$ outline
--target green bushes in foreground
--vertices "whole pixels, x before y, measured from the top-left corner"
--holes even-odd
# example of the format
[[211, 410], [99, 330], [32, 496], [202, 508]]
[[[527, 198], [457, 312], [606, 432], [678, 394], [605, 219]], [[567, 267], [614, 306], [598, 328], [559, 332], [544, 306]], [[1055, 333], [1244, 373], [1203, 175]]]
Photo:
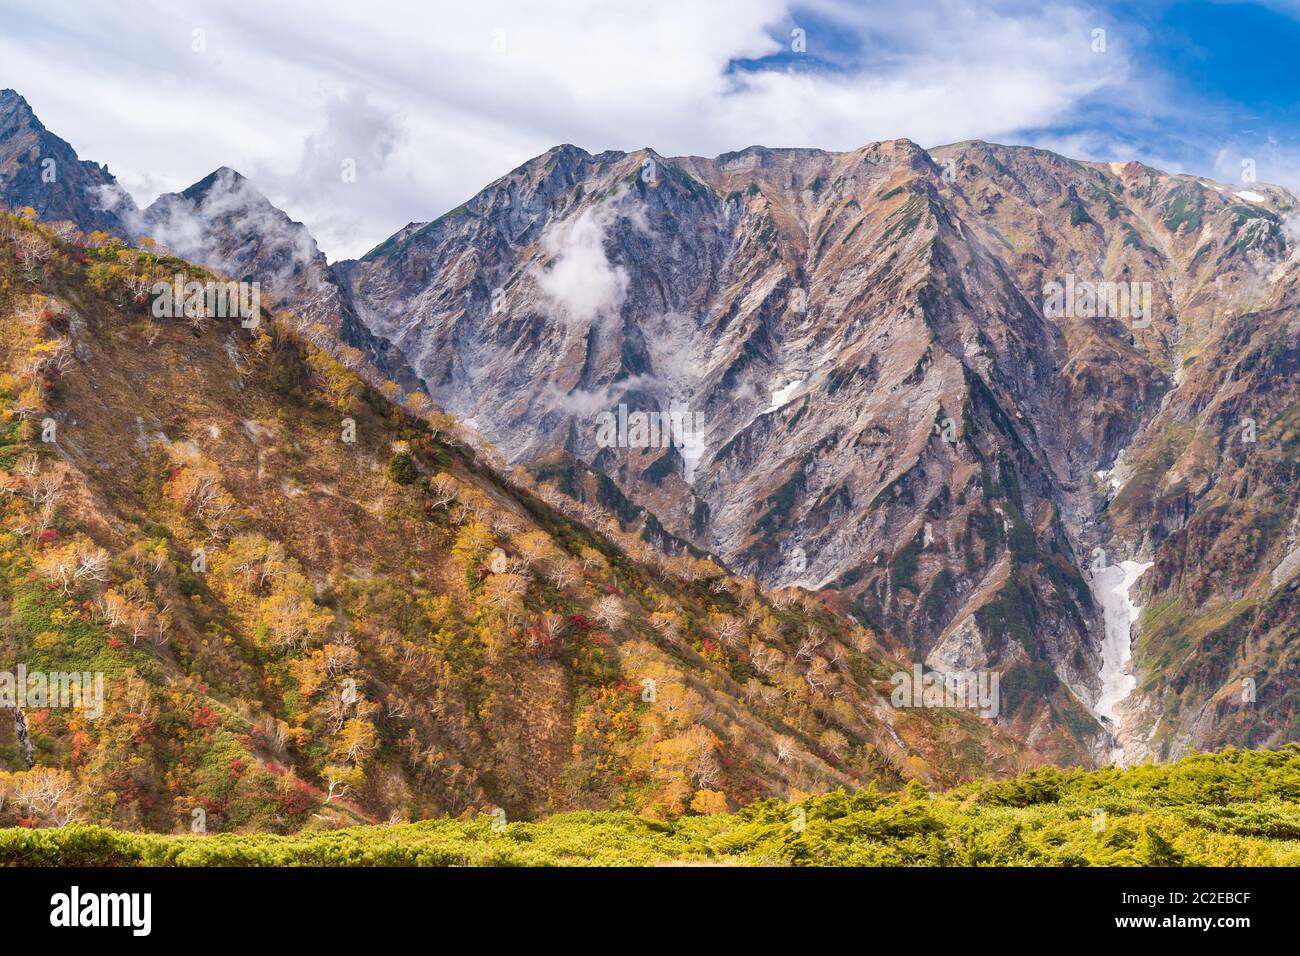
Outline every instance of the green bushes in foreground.
[[768, 800], [729, 814], [684, 817], [660, 823], [622, 812], [574, 812], [493, 830], [491, 817], [350, 828], [290, 836], [225, 834], [206, 836], [172, 836], [119, 832], [78, 824], [55, 829], [0, 830], [0, 865], [302, 866], [575, 865], [649, 865], [671, 863], [730, 865], [1105, 865], [1300, 865], [1300, 744], [1275, 751], [1235, 751], [1189, 756], [1177, 763], [1085, 772], [1045, 768], [1011, 780], [977, 782], [939, 795], [914, 785], [889, 796], [870, 789], [851, 794], [840, 791], [790, 804]]

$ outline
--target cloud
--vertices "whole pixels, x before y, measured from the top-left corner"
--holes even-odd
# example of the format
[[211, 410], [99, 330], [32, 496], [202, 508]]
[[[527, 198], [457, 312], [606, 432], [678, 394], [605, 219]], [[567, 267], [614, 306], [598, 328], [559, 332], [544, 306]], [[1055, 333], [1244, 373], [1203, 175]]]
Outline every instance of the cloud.
[[[306, 18], [293, 6], [237, 1], [219, 6], [146, 0], [101, 4], [80, 0], [48, 12], [36, 7], [7, 12], [0, 48], [0, 83], [23, 91], [49, 127], [69, 139], [84, 157], [108, 163], [143, 206], [162, 188], [179, 191], [223, 164], [248, 174], [272, 201], [308, 225], [332, 259], [360, 255], [410, 221], [430, 220], [465, 201], [487, 183], [561, 141], [594, 151], [652, 146], [664, 155], [713, 155], [753, 144], [852, 149], [874, 140], [904, 136], [928, 146], [973, 137], [1015, 139], [1016, 130], [1060, 123], [1091, 98], [1116, 90], [1134, 104], [1148, 103], [1145, 72], [1132, 69], [1136, 32], [1120, 30], [1086, 3], [980, 3], [946, 0], [928, 4], [811, 0], [796, 7], [782, 0], [660, 0], [571, 0], [562, 5], [484, 0], [473, 4], [421, 6], [389, 0], [322, 6]], [[1112, 27], [1105, 55], [1092, 53], [1089, 32], [1098, 25]], [[341, 162], [356, 159], [357, 182], [341, 182]], [[791, 50], [791, 31], [805, 30], [806, 53]], [[603, 296], [616, 292], [617, 279], [606, 275]], [[194, 51], [195, 30], [203, 30], [202, 52]]]
[[355, 240], [356, 224], [376, 201], [375, 191], [365, 187], [371, 180], [386, 192], [382, 205], [397, 207], [407, 202], [406, 190], [384, 185], [389, 161], [406, 139], [406, 131], [400, 111], [373, 101], [360, 89], [351, 88], [323, 97], [320, 127], [304, 137], [299, 165], [290, 176], [281, 175], [274, 166], [261, 164], [254, 175], [308, 222], [317, 241], [327, 248], [345, 247]]
[[630, 219], [637, 228], [646, 228], [643, 210], [627, 199], [630, 194], [625, 190], [606, 201], [584, 208], [576, 218], [551, 224], [542, 237], [542, 249], [550, 259], [550, 264], [535, 275], [535, 280], [546, 304], [557, 311], [562, 319], [574, 325], [588, 326], [603, 318], [616, 315], [624, 300], [629, 281], [626, 269], [611, 263], [605, 250], [605, 243], [610, 230], [619, 218]]
[[1300, 247], [1300, 213], [1290, 213], [1283, 218], [1283, 230], [1288, 240], [1294, 245]]
[[560, 411], [582, 418], [588, 417], [600, 411], [607, 411], [614, 407], [616, 399], [630, 391], [652, 388], [658, 384], [658, 379], [651, 375], [636, 375], [593, 389], [579, 389], [566, 393], [555, 390], [548, 396], [548, 407], [553, 410]]
[[[296, 226], [275, 209], [250, 181], [227, 168], [222, 168], [204, 193], [198, 199], [180, 194], [166, 195], [147, 209], [127, 216], [128, 227], [138, 236], [147, 236], [184, 259], [202, 263], [237, 278], [247, 265], [252, 243], [256, 244], [261, 270], [258, 279], [282, 284], [299, 268], [309, 263], [321, 253], [307, 230]], [[237, 230], [215, 227], [216, 222], [227, 219], [238, 224]], [[232, 247], [222, 243], [232, 234], [239, 244]]]

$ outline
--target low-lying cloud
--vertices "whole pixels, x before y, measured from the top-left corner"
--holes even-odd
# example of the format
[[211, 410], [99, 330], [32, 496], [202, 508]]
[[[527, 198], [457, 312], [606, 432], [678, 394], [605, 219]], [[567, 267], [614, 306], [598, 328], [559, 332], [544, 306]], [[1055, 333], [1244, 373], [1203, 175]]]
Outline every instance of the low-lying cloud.
[[570, 324], [588, 326], [618, 313], [626, 297], [629, 280], [626, 268], [611, 263], [605, 247], [610, 231], [619, 220], [626, 220], [635, 228], [646, 229], [644, 213], [625, 190], [611, 199], [585, 208], [574, 219], [553, 223], [542, 236], [542, 247], [549, 259], [549, 265], [540, 270], [535, 278], [544, 303], [561, 319]]

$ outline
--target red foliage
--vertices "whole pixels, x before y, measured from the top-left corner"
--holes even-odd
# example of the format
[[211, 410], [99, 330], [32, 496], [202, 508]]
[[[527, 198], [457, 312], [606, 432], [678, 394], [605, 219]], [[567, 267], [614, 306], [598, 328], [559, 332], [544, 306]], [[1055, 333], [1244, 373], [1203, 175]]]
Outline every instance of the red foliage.
[[115, 637], [110, 637], [107, 642], [108, 647], [115, 650], [120, 648], [123, 646], [123, 642], [119, 639]]
[[314, 800], [311, 790], [304, 784], [300, 782], [281, 797], [280, 801], [281, 807], [289, 814], [301, 814], [307, 812], [313, 804]]
[[79, 765], [85, 762], [89, 757], [94, 748], [94, 742], [90, 735], [84, 731], [76, 731], [71, 738], [71, 759], [74, 764]]
[[593, 629], [595, 626], [586, 616], [580, 613], [574, 613], [567, 618], [568, 622], [575, 630], [585, 633]]
[[554, 652], [556, 645], [555, 640], [546, 634], [540, 626], [531, 625], [527, 628], [528, 646], [534, 654], [540, 657], [550, 656]]
[[215, 712], [208, 705], [202, 705], [195, 711], [193, 721], [195, 726], [201, 728], [206, 728], [216, 723], [218, 718]]

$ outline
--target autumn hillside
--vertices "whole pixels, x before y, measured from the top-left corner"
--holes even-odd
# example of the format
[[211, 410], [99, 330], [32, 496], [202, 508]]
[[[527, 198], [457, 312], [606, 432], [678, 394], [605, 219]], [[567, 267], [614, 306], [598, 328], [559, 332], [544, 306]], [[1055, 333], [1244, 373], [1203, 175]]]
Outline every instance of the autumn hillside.
[[414, 393], [357, 377], [363, 362], [326, 329], [280, 313], [246, 329], [236, 319], [153, 319], [149, 288], [179, 272], [201, 281], [209, 274], [154, 250], [4, 216], [0, 234], [0, 670], [103, 672], [105, 712], [93, 721], [82, 709], [31, 707], [0, 713], [0, 827], [84, 823], [155, 832], [278, 832], [503, 810], [511, 820], [570, 810], [625, 810], [660, 818], [720, 813], [765, 797], [791, 798], [872, 783], [889, 793], [912, 781], [943, 788], [982, 774], [1007, 774], [1036, 763], [986, 720], [958, 711], [896, 710], [888, 704], [889, 676], [901, 666], [874, 635], [800, 591], [768, 593], [697, 556], [665, 556], [590, 503], [581, 504], [520, 470], [505, 475], [491, 448]]

